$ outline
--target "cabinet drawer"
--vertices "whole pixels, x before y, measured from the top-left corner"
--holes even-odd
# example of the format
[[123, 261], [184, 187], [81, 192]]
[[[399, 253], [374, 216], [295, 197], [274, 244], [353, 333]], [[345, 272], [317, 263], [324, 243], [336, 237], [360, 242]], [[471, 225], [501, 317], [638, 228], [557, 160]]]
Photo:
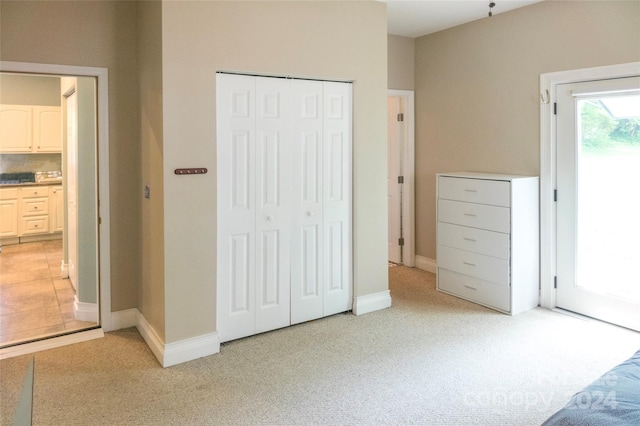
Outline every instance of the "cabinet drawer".
[[21, 211], [22, 215], [39, 215], [48, 214], [48, 197], [46, 198], [29, 198], [21, 200]]
[[21, 188], [21, 194], [22, 198], [46, 197], [48, 196], [49, 189], [46, 185], [41, 187], [23, 188]]
[[48, 216], [36, 216], [32, 217], [27, 217], [22, 219], [22, 234], [25, 235], [32, 234], [47, 233], [49, 230], [49, 223]]
[[508, 312], [511, 308], [510, 303], [510, 287], [483, 280], [438, 267], [438, 289], [472, 301]]
[[437, 260], [437, 265], [440, 267], [484, 280], [506, 285], [509, 285], [509, 264], [508, 259], [502, 259], [458, 249], [442, 245], [438, 245]]
[[438, 202], [438, 221], [477, 228], [506, 233], [510, 233], [510, 209], [506, 207], [499, 207], [487, 205], [441, 199]]
[[0, 200], [6, 200], [17, 199], [18, 197], [18, 189], [16, 188], [7, 188], [3, 189], [0, 189]]
[[510, 207], [510, 183], [506, 181], [500, 181], [479, 179], [450, 177], [440, 176], [438, 184], [438, 198], [445, 199], [500, 206], [506, 207]]
[[439, 244], [445, 245], [451, 247], [505, 259], [509, 259], [509, 234], [491, 231], [439, 222], [437, 238]]

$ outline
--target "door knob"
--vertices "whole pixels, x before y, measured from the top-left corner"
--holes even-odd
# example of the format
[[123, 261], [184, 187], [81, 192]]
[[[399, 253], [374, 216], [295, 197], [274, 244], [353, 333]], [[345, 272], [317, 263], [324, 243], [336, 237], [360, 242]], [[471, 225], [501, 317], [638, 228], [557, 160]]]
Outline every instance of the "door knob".
[[311, 211], [307, 211], [306, 214], [306, 215], [310, 217], [314, 215], [315, 214]]
[[267, 220], [270, 221], [274, 220], [273, 219], [273, 216], [269, 215], [268, 217], [267, 215]]

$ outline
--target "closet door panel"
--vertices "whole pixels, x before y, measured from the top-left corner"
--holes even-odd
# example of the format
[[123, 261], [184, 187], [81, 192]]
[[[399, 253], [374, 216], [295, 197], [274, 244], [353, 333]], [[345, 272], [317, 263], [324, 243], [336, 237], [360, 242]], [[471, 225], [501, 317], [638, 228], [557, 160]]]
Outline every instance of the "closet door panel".
[[290, 97], [290, 84], [288, 80], [256, 77], [256, 184], [257, 204], [255, 221], [257, 237], [256, 248], [257, 252], [256, 277], [255, 289], [256, 293], [256, 332], [262, 332], [290, 325], [290, 261], [291, 233], [290, 229], [291, 215], [291, 172], [288, 166], [291, 162]]
[[293, 235], [291, 251], [291, 322], [293, 324], [323, 317], [323, 281], [324, 277], [323, 254], [323, 221], [322, 190], [323, 157], [322, 82], [294, 80], [290, 83], [292, 87], [292, 159], [292, 229]]
[[323, 188], [323, 225], [326, 243], [323, 249], [323, 262], [325, 266], [326, 276], [324, 283], [324, 304], [323, 315], [326, 316], [352, 309], [351, 262], [351, 188], [352, 162], [351, 153], [352, 89], [351, 84], [324, 82], [324, 99]]
[[255, 82], [231, 75], [218, 75], [217, 82], [219, 92], [217, 98], [217, 198], [218, 202], [217, 215], [218, 244], [217, 283], [218, 289], [217, 318], [219, 334], [221, 342], [255, 334], [255, 296], [254, 292], [255, 270], [255, 123], [254, 99], [255, 95]]

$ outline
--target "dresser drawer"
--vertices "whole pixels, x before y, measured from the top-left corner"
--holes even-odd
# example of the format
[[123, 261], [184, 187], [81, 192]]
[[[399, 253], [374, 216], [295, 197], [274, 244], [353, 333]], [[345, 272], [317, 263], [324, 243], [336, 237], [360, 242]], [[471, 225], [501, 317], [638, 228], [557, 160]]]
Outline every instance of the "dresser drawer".
[[501, 207], [440, 199], [438, 202], [438, 221], [493, 231], [508, 233], [510, 232], [510, 209], [506, 207]]
[[440, 176], [438, 184], [438, 198], [461, 201], [507, 207], [510, 207], [510, 183], [506, 181], [502, 181], [478, 179], [462, 178]]
[[475, 302], [508, 312], [511, 310], [510, 295], [510, 288], [507, 286], [483, 280], [438, 267], [438, 289]]
[[475, 228], [439, 222], [437, 235], [438, 243], [447, 246], [477, 253], [505, 259], [509, 259], [509, 234], [484, 230]]
[[437, 260], [438, 267], [440, 267], [484, 280], [506, 285], [509, 283], [509, 263], [507, 259], [502, 259], [453, 248], [442, 245], [438, 245]]

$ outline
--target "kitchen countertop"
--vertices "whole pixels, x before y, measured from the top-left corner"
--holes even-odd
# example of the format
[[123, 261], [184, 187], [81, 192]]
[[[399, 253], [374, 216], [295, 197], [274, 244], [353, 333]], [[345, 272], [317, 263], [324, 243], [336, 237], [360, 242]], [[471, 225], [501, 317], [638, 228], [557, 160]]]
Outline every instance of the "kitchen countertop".
[[50, 181], [32, 182], [18, 183], [4, 184], [0, 184], [0, 188], [18, 187], [41, 186], [48, 186], [61, 185], [63, 181], [60, 180], [56, 181]]

